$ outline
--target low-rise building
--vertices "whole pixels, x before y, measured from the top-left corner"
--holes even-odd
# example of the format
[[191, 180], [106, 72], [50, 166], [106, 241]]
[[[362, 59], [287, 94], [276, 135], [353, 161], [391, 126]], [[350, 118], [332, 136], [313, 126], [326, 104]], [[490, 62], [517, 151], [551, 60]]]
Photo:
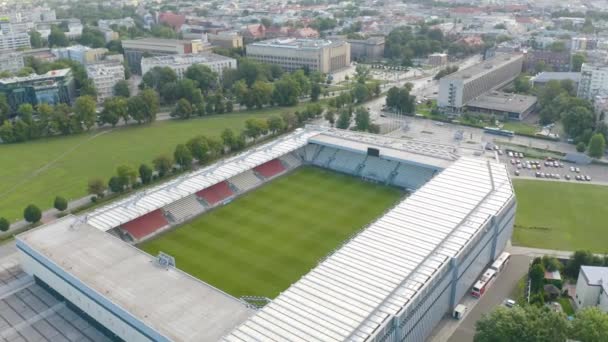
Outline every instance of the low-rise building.
[[31, 46], [29, 34], [25, 33], [8, 33], [4, 34], [0, 34], [0, 51], [9, 51], [21, 49], [27, 49], [31, 48]]
[[433, 53], [428, 56], [428, 64], [434, 67], [445, 66], [448, 62], [448, 55], [444, 53]]
[[322, 73], [330, 73], [348, 67], [351, 61], [350, 50], [350, 44], [344, 41], [316, 39], [301, 39], [289, 38], [287, 39], [275, 39], [257, 42], [247, 45], [247, 57], [263, 63], [279, 65], [285, 70], [290, 71], [306, 68], [312, 71], [318, 71]]
[[597, 307], [602, 311], [608, 313], [608, 267], [590, 266], [581, 266], [577, 280], [575, 296], [574, 300], [576, 308], [580, 309], [588, 307]]
[[537, 98], [534, 96], [523, 95], [496, 91], [493, 91], [488, 93], [481, 95], [467, 103], [466, 108], [467, 112], [475, 112], [490, 115], [507, 120], [522, 120], [530, 114], [536, 108]]
[[126, 40], [122, 41], [125, 58], [133, 72], [141, 75], [141, 58], [148, 57], [169, 55], [180, 54], [199, 53], [212, 50], [211, 44], [207, 44], [201, 40], [179, 40], [171, 39], [149, 38], [142, 38], [144, 39]]
[[0, 54], [0, 71], [6, 72], [15, 73], [22, 69], [24, 66], [24, 60], [23, 56], [19, 53], [15, 52], [11, 52], [5, 53]]
[[188, 54], [172, 55], [143, 58], [141, 62], [142, 74], [144, 74], [155, 67], [168, 67], [175, 71], [180, 80], [190, 65], [201, 64], [207, 66], [221, 77], [224, 69], [236, 69], [237, 63], [236, 59], [216, 54], [208, 53], [202, 54]]
[[121, 62], [109, 60], [104, 62], [87, 65], [86, 70], [88, 78], [91, 79], [97, 91], [97, 99], [98, 103], [102, 103], [108, 98], [113, 97], [114, 86], [120, 81], [125, 79], [125, 72], [123, 64]]
[[128, 17], [120, 19], [98, 20], [98, 25], [99, 29], [111, 29], [115, 24], [117, 27], [121, 27], [130, 28], [135, 27], [135, 22], [132, 18]]
[[578, 72], [542, 72], [534, 76], [530, 80], [534, 87], [541, 87], [545, 85], [550, 81], [562, 81], [567, 80], [572, 81], [576, 89], [578, 89], [578, 85], [580, 81], [581, 74]]
[[384, 37], [370, 37], [366, 39], [347, 39], [346, 41], [350, 44], [351, 54], [351, 58], [358, 60], [378, 60], [383, 58], [385, 46], [385, 41]]
[[209, 33], [207, 36], [209, 42], [213, 45], [225, 48], [243, 48], [243, 37], [237, 32], [229, 32], [223, 31], [225, 32], [219, 32], [216, 34]]
[[4, 94], [12, 111], [15, 112], [20, 105], [25, 103], [29, 103], [35, 106], [41, 103], [56, 104], [61, 103], [72, 104], [75, 94], [74, 80], [72, 74], [71, 69], [63, 69], [53, 70], [41, 75], [33, 74], [23, 77], [13, 77], [0, 79], [0, 94]]
[[67, 59], [72, 60], [84, 65], [95, 63], [103, 59], [106, 53], [108, 53], [108, 49], [104, 48], [91, 48], [86, 46], [80, 45], [76, 45], [72, 46], [52, 49], [51, 52], [59, 59]]

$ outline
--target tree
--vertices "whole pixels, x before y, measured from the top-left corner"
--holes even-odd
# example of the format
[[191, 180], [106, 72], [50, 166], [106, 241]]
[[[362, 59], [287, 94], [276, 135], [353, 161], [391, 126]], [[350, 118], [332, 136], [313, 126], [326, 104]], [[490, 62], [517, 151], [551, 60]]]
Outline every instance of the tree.
[[145, 119], [147, 110], [147, 105], [144, 100], [142, 96], [138, 95], [139, 96], [130, 97], [127, 101], [127, 109], [130, 117], [134, 120], [140, 125]]
[[181, 98], [177, 103], [174, 109], [171, 113], [171, 117], [177, 117], [181, 119], [186, 119], [190, 118], [193, 114], [194, 112], [192, 106], [188, 100]]
[[69, 42], [63, 30], [56, 25], [52, 25], [48, 39], [49, 47], [53, 48], [54, 47], [64, 47], [69, 45]]
[[144, 115], [144, 121], [148, 123], [154, 122], [156, 119], [156, 114], [158, 113], [160, 106], [158, 93], [151, 89], [145, 89], [137, 96], [140, 96], [145, 104], [145, 109], [143, 113]]
[[351, 120], [351, 113], [347, 110], [342, 110], [339, 115], [338, 119], [336, 123], [336, 127], [340, 129], [346, 129], [350, 126]]
[[353, 91], [353, 97], [356, 101], [357, 103], [361, 103], [367, 100], [370, 96], [370, 92], [368, 88], [365, 84], [361, 83], [357, 83], [354, 88]]
[[302, 89], [297, 81], [292, 77], [288, 73], [279, 80], [275, 82], [272, 98], [273, 102], [281, 106], [292, 106], [298, 103], [298, 97], [303, 93]]
[[119, 180], [123, 186], [123, 187], [127, 187], [136, 183], [137, 179], [137, 172], [131, 167], [127, 165], [122, 165], [118, 167], [117, 168], [116, 172]]
[[99, 197], [103, 197], [107, 188], [106, 185], [102, 179], [98, 178], [94, 178], [89, 180], [87, 190], [89, 194], [91, 194], [95, 195]]
[[76, 99], [74, 106], [74, 112], [80, 122], [85, 126], [87, 130], [94, 126], [97, 118], [96, 107], [96, 101], [92, 97], [88, 96], [81, 96]]
[[28, 124], [32, 122], [33, 112], [34, 114], [34, 109], [32, 105], [28, 103], [23, 103], [18, 107], [17, 112], [18, 118], [24, 121], [22, 122], [28, 123]]
[[201, 164], [204, 164], [208, 159], [209, 151], [209, 147], [207, 141], [203, 136], [199, 136], [189, 140], [186, 145], [192, 156], [195, 159]]
[[565, 269], [564, 267], [564, 272], [568, 277], [573, 278], [577, 278], [579, 274], [580, 268], [583, 265], [593, 265], [594, 254], [589, 251], [578, 250], [580, 251], [575, 251], [566, 264]]
[[568, 326], [567, 320], [563, 314], [544, 308], [528, 305], [521, 307], [517, 306], [510, 309], [501, 306], [490, 314], [482, 317], [476, 324], [476, 332], [474, 338], [474, 342], [545, 342], [566, 341]]
[[588, 153], [590, 157], [596, 158], [600, 158], [604, 155], [605, 151], [606, 144], [604, 136], [600, 133], [595, 133], [592, 137], [589, 143], [588, 149]]
[[324, 117], [330, 124], [333, 128], [333, 126], [335, 122], [335, 112], [332, 110], [327, 110], [325, 113]]
[[520, 93], [527, 93], [529, 92], [531, 88], [529, 80], [530, 79], [526, 76], [519, 75], [515, 80], [514, 83], [514, 88], [515, 92]]
[[35, 223], [40, 221], [42, 214], [40, 210], [36, 205], [30, 204], [25, 208], [24, 213], [24, 218], [27, 222], [31, 223]]
[[268, 124], [265, 120], [257, 118], [248, 119], [245, 123], [245, 128], [244, 132], [246, 136], [251, 137], [254, 141], [260, 136], [266, 134], [268, 131]]
[[80, 95], [83, 96], [90, 96], [94, 98], [98, 97], [97, 96], [97, 90], [92, 80], [90, 79], [83, 79], [83, 80], [80, 87]]
[[275, 134], [284, 130], [285, 128], [285, 123], [281, 117], [279, 116], [273, 116], [267, 119], [267, 123], [268, 129], [273, 133], [271, 134]]
[[569, 337], [574, 340], [588, 342], [601, 342], [608, 341], [608, 315], [600, 310], [596, 307], [591, 307], [582, 309], [577, 312], [574, 320], [572, 321], [571, 332]]
[[8, 101], [5, 95], [4, 94], [0, 94], [0, 124], [1, 124], [6, 120], [7, 120], [11, 111]]
[[576, 53], [578, 54], [573, 54], [571, 59], [572, 63], [572, 71], [575, 72], [580, 72], [581, 70], [582, 65], [585, 61], [586, 60], [585, 55]]
[[113, 92], [114, 96], [120, 96], [125, 98], [129, 98], [131, 94], [128, 82], [125, 80], [120, 80], [115, 84], [113, 88]]
[[184, 75], [187, 78], [195, 82], [201, 91], [206, 94], [211, 89], [215, 88], [217, 85], [218, 75], [214, 72], [207, 66], [202, 64], [194, 64], [188, 67]]
[[579, 141], [581, 142], [577, 143], [576, 148], [577, 151], [582, 153], [583, 152], [586, 150], [586, 145], [583, 141]]
[[33, 49], [42, 48], [43, 45], [41, 35], [38, 31], [34, 30], [32, 30], [29, 32], [30, 38], [30, 42]]
[[363, 107], [358, 107], [355, 111], [355, 129], [359, 131], [366, 131], [369, 129], [370, 125], [370, 115], [368, 111]]
[[174, 70], [168, 67], [160, 67], [158, 66], [153, 68], [144, 74], [142, 78], [142, 82], [140, 85], [141, 88], [150, 88], [160, 92], [163, 85], [177, 81], [177, 75]]
[[319, 97], [321, 93], [321, 87], [318, 83], [314, 83], [311, 87], [311, 101], [314, 102], [318, 101]]
[[578, 102], [585, 100], [573, 98], [568, 100], [568, 102], [563, 109], [561, 116], [563, 126], [568, 136], [578, 138], [587, 130], [591, 131], [595, 123], [595, 114], [588, 108], [582, 105], [578, 105]]
[[66, 199], [60, 196], [56, 196], [55, 200], [54, 201], [54, 208], [61, 212], [67, 209], [68, 205], [68, 203]]
[[0, 231], [4, 232], [8, 231], [10, 227], [10, 223], [6, 218], [2, 217], [0, 217]]
[[245, 99], [245, 104], [248, 108], [252, 108], [254, 106], [261, 109], [264, 105], [272, 103], [273, 86], [270, 82], [260, 81], [255, 81], [251, 88], [247, 93]]
[[531, 283], [531, 292], [532, 292], [536, 293], [541, 291], [543, 287], [543, 282], [545, 271], [545, 269], [541, 262], [540, 264], [536, 264], [531, 267], [529, 273], [529, 275]]
[[162, 177], [166, 176], [171, 170], [173, 166], [174, 163], [172, 159], [167, 155], [160, 155], [153, 160], [153, 165], [155, 170], [157, 171], [159, 176]]
[[141, 164], [138, 171], [139, 171], [139, 176], [142, 184], [148, 184], [152, 181], [153, 172], [152, 168], [146, 164]]
[[122, 97], [113, 97], [105, 100], [103, 105], [103, 109], [100, 115], [100, 124], [110, 124], [113, 128], [121, 118], [123, 119], [126, 124], [129, 118], [128, 103], [127, 99]]
[[191, 167], [193, 158], [191, 153], [189, 149], [183, 144], [178, 144], [175, 149], [174, 154], [174, 158], [176, 163], [183, 169], [188, 169]]
[[116, 176], [114, 176], [110, 178], [108, 184], [108, 188], [114, 193], [118, 193], [124, 191], [125, 186], [123, 182]]

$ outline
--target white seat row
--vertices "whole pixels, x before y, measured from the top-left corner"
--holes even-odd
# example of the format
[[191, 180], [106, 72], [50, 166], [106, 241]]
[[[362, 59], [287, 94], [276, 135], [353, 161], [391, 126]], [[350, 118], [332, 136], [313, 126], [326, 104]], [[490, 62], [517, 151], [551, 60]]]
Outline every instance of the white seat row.
[[191, 195], [170, 204], [164, 207], [164, 211], [168, 213], [176, 222], [180, 222], [197, 215], [205, 210], [205, 208], [197, 199], [195, 195]]
[[262, 183], [262, 180], [254, 174], [253, 170], [248, 170], [236, 176], [235, 176], [228, 180], [234, 186], [241, 191], [246, 191]]

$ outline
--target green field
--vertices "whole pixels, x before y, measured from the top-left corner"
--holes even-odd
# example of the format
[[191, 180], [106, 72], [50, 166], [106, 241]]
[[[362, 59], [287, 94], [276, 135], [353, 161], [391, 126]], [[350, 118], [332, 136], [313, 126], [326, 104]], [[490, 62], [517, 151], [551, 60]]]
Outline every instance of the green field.
[[235, 200], [153, 240], [144, 243], [139, 247], [153, 255], [161, 251], [168, 253], [176, 258], [177, 267], [235, 296], [252, 295], [273, 298], [315, 266], [319, 260], [337, 247], [344, 240], [380, 215], [403, 195], [399, 189], [364, 182], [357, 178], [312, 167], [303, 167]]
[[607, 232], [608, 212], [608, 186], [559, 182], [551, 182], [528, 180], [514, 180], [514, 185], [518, 202], [516, 218], [516, 226], [513, 237], [513, 244], [522, 246], [560, 250], [589, 250], [600, 253], [608, 252], [608, 236]]
[[115, 171], [117, 166], [124, 164], [137, 168], [142, 162], [151, 163], [152, 159], [162, 153], [172, 154], [175, 146], [197, 135], [219, 136], [224, 128], [231, 128], [238, 132], [244, 128], [244, 122], [250, 117], [265, 117], [278, 114], [285, 109], [272, 109], [274, 110], [256, 111], [249, 114], [229, 114], [182, 121], [175, 120], [159, 122], [144, 126], [133, 126], [72, 136], [43, 139], [25, 143], [6, 145], [0, 145], [0, 217], [5, 217], [13, 221], [22, 219], [22, 211], [28, 204], [33, 203], [44, 209], [52, 207], [54, 197], [59, 195], [69, 199], [75, 199], [86, 195], [86, 187], [89, 179], [95, 177], [109, 178]]

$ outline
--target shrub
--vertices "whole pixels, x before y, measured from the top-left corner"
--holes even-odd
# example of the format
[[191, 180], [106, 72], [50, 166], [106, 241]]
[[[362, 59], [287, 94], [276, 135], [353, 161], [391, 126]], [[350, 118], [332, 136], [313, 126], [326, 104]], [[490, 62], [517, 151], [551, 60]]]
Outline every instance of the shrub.
[[40, 210], [36, 205], [30, 204], [25, 208], [24, 213], [24, 218], [27, 222], [34, 223], [39, 222], [41, 218], [42, 214]]
[[6, 218], [2, 217], [0, 217], [0, 231], [5, 232], [10, 228], [10, 223]]
[[57, 196], [54, 201], [54, 208], [60, 211], [61, 212], [67, 209], [68, 205], [68, 203], [66, 199], [62, 197], [58, 196]]

